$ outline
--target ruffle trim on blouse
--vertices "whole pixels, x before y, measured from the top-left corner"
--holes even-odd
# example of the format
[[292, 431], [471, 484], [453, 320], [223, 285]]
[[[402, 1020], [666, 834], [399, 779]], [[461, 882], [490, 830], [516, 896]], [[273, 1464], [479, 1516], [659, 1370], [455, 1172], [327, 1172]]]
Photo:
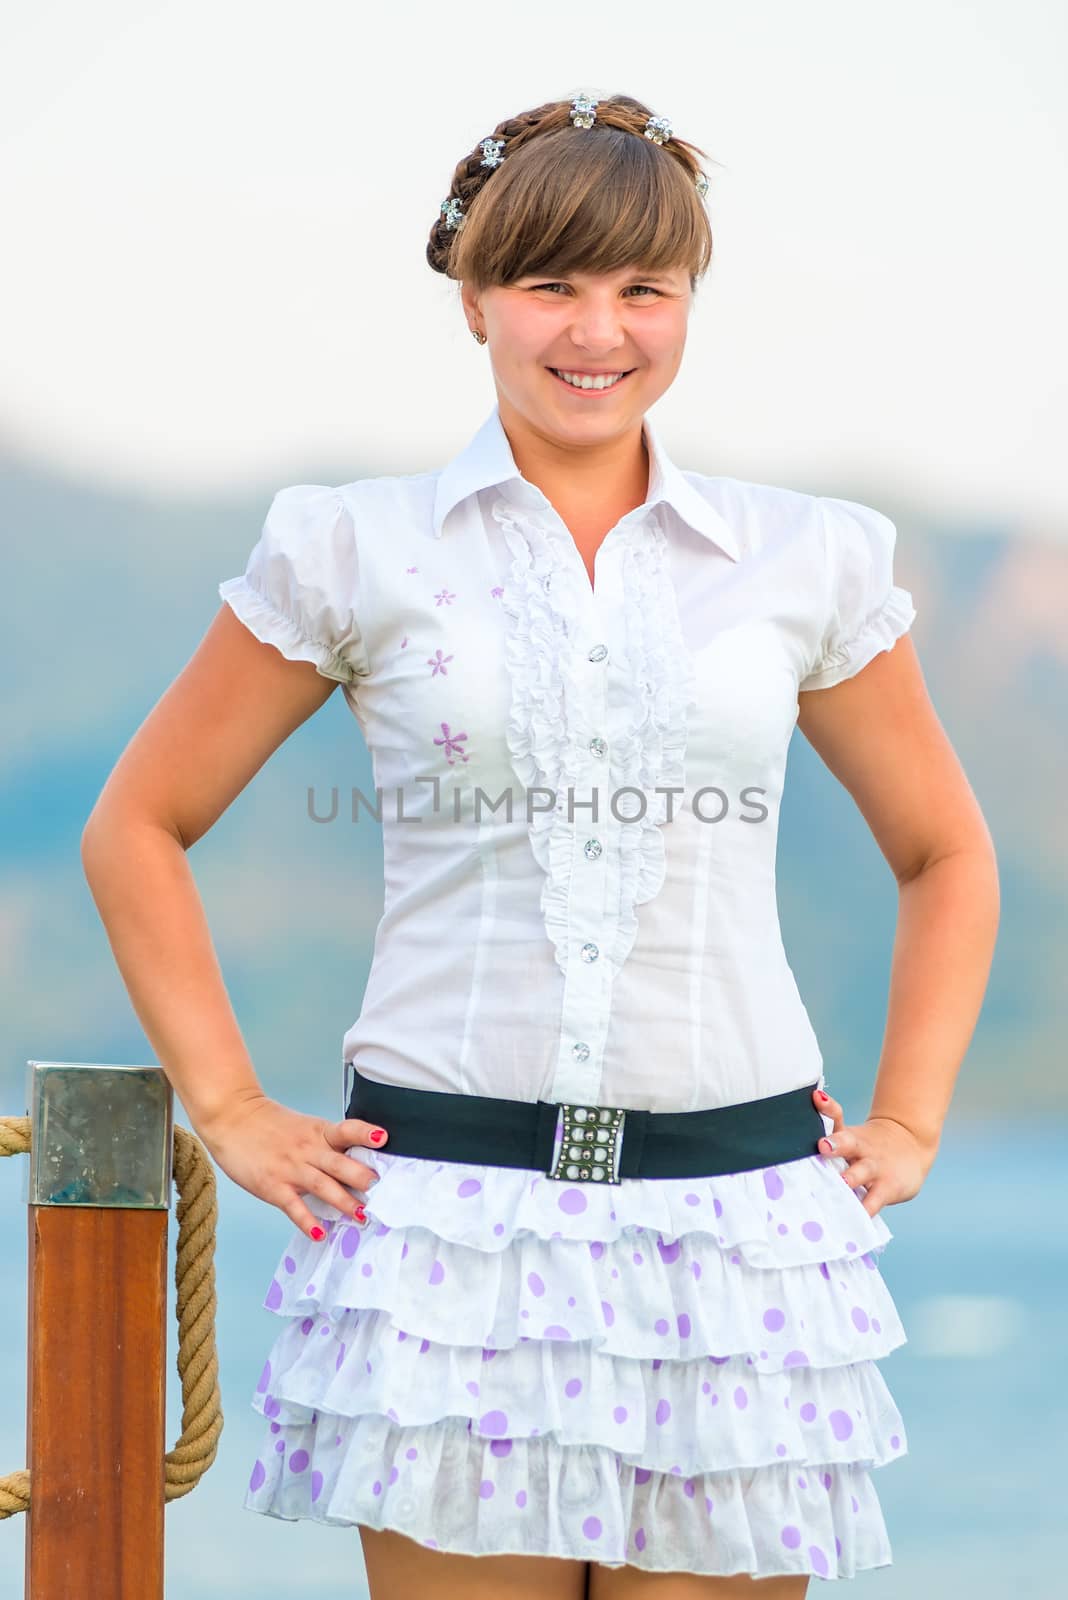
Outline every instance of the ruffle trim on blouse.
[[[513, 558], [501, 603], [508, 621], [505, 650], [513, 690], [506, 736], [514, 770], [526, 788], [543, 787], [556, 792], [555, 808], [534, 813], [528, 825], [534, 856], [546, 874], [540, 904], [559, 968], [566, 973], [568, 952], [568, 908], [574, 844], [574, 824], [567, 820], [567, 790], [578, 783], [584, 752], [593, 732], [584, 713], [584, 686], [577, 682], [570, 652], [577, 608], [574, 573], [561, 556], [558, 530], [498, 497], [492, 507]], [[697, 704], [695, 671], [682, 634], [674, 590], [667, 567], [667, 538], [656, 516], [643, 525], [630, 525], [625, 534], [623, 580], [626, 657], [634, 682], [630, 728], [611, 741], [609, 769], [613, 791], [629, 785], [644, 792], [647, 807], [640, 819], [605, 822], [619, 840], [618, 860], [611, 863], [615, 889], [616, 924], [603, 953], [617, 972], [627, 957], [637, 933], [636, 906], [656, 895], [666, 876], [662, 828], [672, 812], [669, 797], [656, 792], [657, 785], [685, 788], [684, 758], [689, 708]]]
[[295, 621], [282, 613], [251, 584], [245, 574], [221, 582], [217, 592], [259, 641], [274, 645], [287, 659], [312, 662], [321, 676], [345, 683], [355, 683], [357, 675], [349, 662], [329, 644], [309, 638]]
[[507, 1553], [575, 1557], [609, 1565], [710, 1574], [804, 1574], [839, 1579], [893, 1561], [887, 1531], [869, 1468], [859, 1463], [801, 1464], [786, 1457], [757, 1471], [733, 1470], [686, 1474], [677, 1462], [668, 1473], [628, 1464], [614, 1449], [594, 1444], [561, 1445], [555, 1437], [487, 1438], [460, 1417], [413, 1429], [376, 1414], [341, 1416], [320, 1409], [303, 1425], [270, 1424], [251, 1474], [244, 1507], [276, 1518], [394, 1529], [432, 1548], [468, 1554]]
[[911, 593], [900, 586], [892, 586], [881, 606], [867, 617], [862, 625], [851, 637], [828, 652], [801, 686], [811, 688], [823, 686], [821, 679], [833, 683], [858, 672], [880, 652], [891, 649], [898, 639], [911, 628], [916, 616]]
[[545, 876], [539, 903], [558, 967], [566, 973], [568, 949], [568, 907], [572, 842], [566, 816], [566, 798], [569, 787], [578, 787], [579, 753], [593, 733], [582, 721], [582, 691], [575, 678], [569, 645], [577, 609], [573, 575], [563, 563], [553, 535], [533, 516], [515, 514], [500, 496], [493, 504], [493, 515], [501, 527], [513, 559], [501, 602], [508, 624], [504, 651], [512, 688], [506, 733], [513, 769], [527, 791], [540, 787], [555, 792], [555, 808], [533, 810], [527, 825], [532, 851]]
[[688, 712], [698, 704], [695, 669], [682, 633], [674, 589], [667, 566], [667, 539], [658, 517], [644, 527], [631, 527], [624, 549], [622, 581], [626, 614], [627, 652], [637, 691], [632, 700], [634, 714], [628, 731], [613, 740], [609, 755], [614, 789], [632, 786], [643, 792], [647, 806], [640, 820], [623, 822], [620, 829], [618, 925], [607, 952], [616, 969], [622, 966], [633, 945], [638, 930], [636, 907], [654, 897], [663, 885], [667, 863], [663, 830], [682, 798], [657, 792], [658, 787], [684, 791]]

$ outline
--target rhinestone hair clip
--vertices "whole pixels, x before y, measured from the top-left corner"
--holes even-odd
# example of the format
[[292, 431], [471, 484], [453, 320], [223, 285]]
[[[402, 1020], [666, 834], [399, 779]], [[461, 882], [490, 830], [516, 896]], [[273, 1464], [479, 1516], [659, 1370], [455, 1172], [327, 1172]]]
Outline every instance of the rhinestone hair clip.
[[[594, 125], [598, 100], [581, 93], [572, 100], [570, 115], [573, 127], [587, 129]], [[480, 166], [493, 170], [502, 164], [505, 138], [496, 139], [491, 136], [483, 139], [479, 144], [483, 154]], [[441, 201], [440, 213], [449, 231], [460, 231], [466, 219], [461, 202], [453, 197]], [[659, 116], [650, 116], [643, 131], [643, 136], [662, 146], [672, 137], [672, 130], [669, 119]], [[699, 172], [695, 180], [695, 186], [702, 199], [708, 195], [709, 181], [704, 172]]]

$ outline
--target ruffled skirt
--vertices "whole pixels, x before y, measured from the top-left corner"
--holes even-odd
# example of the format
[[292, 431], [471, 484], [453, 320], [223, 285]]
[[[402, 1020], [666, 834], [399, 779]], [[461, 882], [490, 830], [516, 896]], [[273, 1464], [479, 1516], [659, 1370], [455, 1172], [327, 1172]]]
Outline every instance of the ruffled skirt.
[[710, 1178], [630, 1179], [617, 1186], [570, 1185], [530, 1171], [418, 1159], [372, 1151], [380, 1181], [369, 1189], [365, 1229], [310, 1194], [304, 1198], [328, 1231], [319, 1244], [295, 1229], [263, 1301], [283, 1321], [252, 1398], [265, 1423], [244, 1506], [274, 1517], [393, 1529], [432, 1548], [469, 1554], [518, 1553], [704, 1574], [800, 1574], [836, 1579], [892, 1562], [891, 1550], [871, 1471], [907, 1453], [904, 1425], [876, 1362], [907, 1339], [877, 1262], [891, 1230], [840, 1177], [845, 1160], [814, 1155], [776, 1167]]

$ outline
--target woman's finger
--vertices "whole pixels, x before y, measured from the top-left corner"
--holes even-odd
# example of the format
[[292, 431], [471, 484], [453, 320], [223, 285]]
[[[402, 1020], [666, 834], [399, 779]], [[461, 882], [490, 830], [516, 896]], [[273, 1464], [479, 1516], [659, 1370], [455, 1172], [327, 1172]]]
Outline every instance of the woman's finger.
[[821, 1154], [843, 1156], [854, 1161], [861, 1155], [861, 1150], [856, 1130], [844, 1125], [840, 1127], [836, 1126], [832, 1135], [821, 1138], [818, 1142], [818, 1147]]
[[812, 1092], [814, 1101], [821, 1113], [832, 1119], [834, 1129], [838, 1131], [844, 1124], [843, 1110], [841, 1104], [825, 1091], [818, 1088]]
[[381, 1149], [387, 1144], [388, 1132], [376, 1124], [355, 1118], [347, 1118], [338, 1122], [325, 1124], [323, 1130], [324, 1136], [333, 1148], [343, 1151], [354, 1145], [366, 1146], [372, 1149]]
[[321, 1218], [315, 1213], [296, 1195], [288, 1199], [275, 1202], [297, 1229], [318, 1242], [322, 1242], [326, 1236], [326, 1231]]
[[876, 1215], [886, 1203], [890, 1203], [884, 1180], [874, 1179], [867, 1187], [861, 1202], [866, 1212], [871, 1216]]
[[842, 1177], [851, 1188], [868, 1187], [873, 1183], [880, 1169], [871, 1157], [859, 1159], [850, 1164], [842, 1173]]
[[338, 1180], [342, 1184], [364, 1193], [380, 1180], [380, 1175], [375, 1167], [362, 1160], [340, 1154], [324, 1157], [319, 1163], [320, 1169]]

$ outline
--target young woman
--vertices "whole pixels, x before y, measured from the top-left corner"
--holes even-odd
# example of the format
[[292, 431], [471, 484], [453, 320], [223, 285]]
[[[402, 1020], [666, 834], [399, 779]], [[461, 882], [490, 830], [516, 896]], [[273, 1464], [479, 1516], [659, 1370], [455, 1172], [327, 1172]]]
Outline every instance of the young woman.
[[[906, 1453], [905, 1427], [876, 1363], [906, 1337], [877, 1263], [890, 1234], [881, 1212], [916, 1195], [929, 1171], [987, 981], [998, 916], [997, 868], [986, 824], [928, 698], [911, 640], [912, 598], [892, 581], [893, 523], [865, 505], [679, 469], [646, 414], [675, 379], [711, 241], [695, 150], [635, 99], [556, 101], [504, 122], [460, 164], [429, 241], [429, 265], [460, 283], [463, 314], [490, 361], [497, 402], [467, 446], [436, 471], [279, 491], [243, 574], [219, 586], [225, 602], [198, 650], [122, 755], [84, 831], [84, 866], [134, 1005], [199, 1134], [222, 1169], [294, 1224], [264, 1302], [283, 1319], [253, 1398], [265, 1425], [245, 1504], [257, 1513], [358, 1527], [373, 1596], [706, 1600], [750, 1592], [797, 1600], [813, 1576], [841, 1579], [892, 1560], [871, 1470]], [[360, 1015], [344, 1035], [342, 1117], [334, 1123], [284, 1107], [261, 1088], [227, 999], [186, 852], [339, 682], [373, 758], [385, 845], [385, 906]], [[781, 944], [773, 868], [788, 746], [796, 725], [857, 802], [900, 887], [885, 1041], [866, 1116], [846, 1124]], [[420, 382], [442, 382], [439, 366], [419, 360]]]

